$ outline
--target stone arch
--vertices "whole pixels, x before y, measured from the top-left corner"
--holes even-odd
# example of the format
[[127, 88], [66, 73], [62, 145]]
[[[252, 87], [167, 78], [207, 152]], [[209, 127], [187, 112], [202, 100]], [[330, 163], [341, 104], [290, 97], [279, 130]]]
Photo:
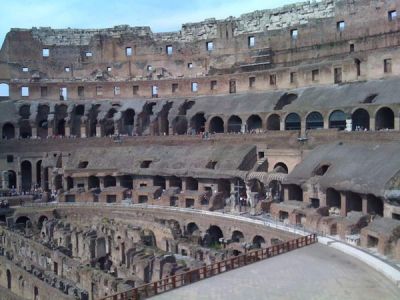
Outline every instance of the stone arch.
[[300, 130], [301, 128], [301, 117], [296, 113], [290, 113], [286, 116], [285, 121], [285, 130]]
[[91, 189], [96, 188], [100, 188], [100, 181], [98, 177], [93, 175], [88, 177], [88, 188]]
[[186, 225], [186, 231], [189, 236], [195, 235], [198, 236], [200, 235], [200, 230], [198, 226], [195, 222], [191, 222]]
[[346, 114], [341, 110], [334, 110], [329, 116], [329, 128], [336, 128], [340, 130], [344, 130], [346, 127]]
[[30, 161], [26, 160], [22, 162], [21, 163], [21, 186], [23, 191], [30, 191], [32, 186], [32, 165]]
[[247, 126], [247, 130], [250, 131], [258, 129], [262, 129], [263, 128], [262, 124], [262, 120], [260, 116], [255, 114], [253, 114], [248, 118], [246, 122]]
[[96, 128], [98, 124], [98, 119], [100, 104], [96, 104], [91, 107], [88, 114], [88, 120], [87, 124], [88, 134], [89, 137], [95, 137], [96, 135]]
[[104, 186], [105, 188], [110, 187], [116, 186], [116, 178], [114, 176], [108, 175], [104, 177]]
[[82, 117], [84, 117], [85, 111], [85, 106], [82, 104], [78, 104], [80, 105], [75, 106], [74, 111], [71, 117], [71, 134], [75, 136], [81, 137], [81, 131]]
[[9, 189], [16, 188], [16, 172], [12, 170], [8, 170], [8, 187]]
[[23, 224], [24, 226], [25, 228], [27, 224], [29, 221], [31, 224], [31, 221], [29, 217], [25, 216], [20, 216], [15, 220], [15, 224]]
[[21, 118], [26, 120], [30, 118], [31, 113], [30, 112], [30, 106], [29, 104], [26, 104], [22, 105], [19, 109], [19, 114], [21, 117]]
[[203, 239], [203, 245], [207, 247], [212, 247], [215, 245], [219, 245], [220, 243], [219, 239], [224, 237], [223, 234], [223, 232], [219, 226], [215, 225], [210, 225], [210, 226], [207, 230]]
[[12, 139], [15, 138], [15, 128], [13, 124], [9, 123], [5, 123], [2, 128], [2, 138], [6, 140]]
[[239, 243], [244, 242], [244, 234], [242, 232], [238, 230], [234, 230], [232, 233], [231, 239], [233, 243], [234, 242]]
[[19, 125], [20, 127], [20, 137], [23, 138], [30, 138], [32, 135], [32, 129], [30, 124], [28, 120], [21, 120]]
[[283, 173], [288, 174], [288, 168], [286, 164], [282, 162], [279, 162], [275, 164], [273, 169], [275, 173], [276, 172], [279, 173]]
[[268, 115], [266, 127], [267, 130], [276, 131], [280, 130], [280, 116], [277, 114], [271, 114], [269, 117]]
[[176, 116], [172, 122], [173, 133], [175, 134], [182, 135], [187, 134], [188, 128], [188, 122], [186, 117], [184, 116]]
[[312, 111], [314, 112], [309, 113], [306, 118], [306, 129], [316, 129], [323, 128], [324, 124], [324, 122], [323, 117], [321, 113], [316, 111]]
[[232, 115], [228, 120], [228, 132], [232, 132], [236, 133], [241, 132], [242, 124], [242, 119], [236, 115]]
[[367, 110], [366, 110], [362, 108], [357, 108], [352, 114], [352, 130], [362, 130], [366, 129], [369, 130], [370, 128], [370, 116]]
[[135, 111], [131, 108], [129, 108], [122, 113], [122, 120], [121, 133], [123, 134], [127, 134], [128, 136], [132, 136], [133, 134], [134, 125]]
[[48, 217], [44, 215], [43, 215], [39, 217], [38, 222], [38, 228], [41, 229], [45, 221], [46, 222], [48, 221]]
[[50, 109], [48, 105], [39, 105], [36, 119], [37, 127], [37, 133], [38, 137], [42, 138], [46, 138], [48, 135], [48, 116], [50, 112]]
[[329, 208], [334, 207], [341, 208], [341, 197], [340, 193], [333, 188], [328, 188], [326, 191], [326, 204]]
[[390, 129], [394, 129], [394, 119], [395, 121], [394, 113], [392, 109], [388, 107], [382, 107], [376, 111], [375, 116], [375, 130]]
[[143, 229], [141, 232], [141, 240], [144, 245], [150, 247], [157, 247], [157, 244], [156, 237], [153, 231], [149, 229]]
[[0, 97], [9, 97], [9, 93], [10, 87], [9, 89], [9, 84], [5, 83], [0, 83]]
[[115, 127], [114, 116], [117, 112], [116, 108], [113, 107], [109, 109], [102, 123], [103, 127], [103, 132], [105, 136], [115, 135]]
[[256, 237], [255, 235], [252, 241], [253, 247], [258, 248], [262, 248], [265, 244], [265, 239], [261, 236], [260, 235], [256, 235]]
[[192, 130], [194, 130], [195, 133], [198, 134], [205, 131], [205, 126], [206, 120], [204, 116], [204, 113], [197, 113], [191, 118], [190, 122], [190, 126]]
[[209, 126], [209, 131], [212, 133], [224, 133], [224, 122], [222, 118], [218, 116], [214, 116], [216, 117], [211, 118]]
[[270, 189], [271, 196], [274, 201], [280, 202], [284, 199], [282, 199], [283, 193], [281, 182], [277, 180], [272, 180], [268, 185], [269, 191]]

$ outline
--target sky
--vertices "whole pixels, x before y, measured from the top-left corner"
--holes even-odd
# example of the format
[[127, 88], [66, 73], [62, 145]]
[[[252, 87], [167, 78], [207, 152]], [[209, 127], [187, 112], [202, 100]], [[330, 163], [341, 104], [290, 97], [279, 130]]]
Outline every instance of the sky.
[[258, 10], [274, 8], [301, 1], [302, 0], [162, 0], [68, 0], [1, 0], [0, 13], [0, 41], [1, 45], [10, 28], [29, 28], [36, 27], [69, 28], [106, 28], [124, 24], [132, 26], [150, 26], [153, 32], [179, 31], [183, 23], [198, 22], [208, 18], [224, 19], [230, 16], [238, 17], [242, 14]]

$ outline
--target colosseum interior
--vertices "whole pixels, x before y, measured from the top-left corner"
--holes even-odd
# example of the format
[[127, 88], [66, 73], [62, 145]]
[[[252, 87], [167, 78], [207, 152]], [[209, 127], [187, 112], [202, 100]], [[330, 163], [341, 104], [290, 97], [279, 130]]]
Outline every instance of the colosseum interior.
[[[289, 250], [316, 242], [326, 238], [374, 257], [400, 271], [400, 97], [400, 33], [400, 0], [325, 0], [317, 2], [305, 2], [269, 10], [261, 10], [222, 20], [208, 19], [202, 22], [183, 24], [180, 31], [156, 33], [148, 27], [117, 26], [104, 29], [11, 28], [0, 50], [0, 299], [141, 299], [170, 289], [178, 275], [182, 285], [235, 268], [235, 258], [256, 260]], [[151, 291], [136, 289], [142, 286], [154, 287]], [[219, 268], [207, 271], [209, 265]], [[205, 281], [217, 280], [219, 275]]]

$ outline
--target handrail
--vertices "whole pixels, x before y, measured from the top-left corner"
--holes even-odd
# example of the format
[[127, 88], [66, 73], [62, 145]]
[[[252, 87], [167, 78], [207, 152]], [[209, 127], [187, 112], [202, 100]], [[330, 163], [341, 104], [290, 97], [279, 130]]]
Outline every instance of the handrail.
[[253, 250], [243, 254], [220, 261], [195, 269], [168, 277], [121, 292], [102, 298], [100, 300], [141, 300], [202, 280], [232, 270], [266, 259], [300, 248], [313, 244], [317, 242], [316, 234], [311, 234], [311, 235], [299, 237], [299, 238], [262, 249]]

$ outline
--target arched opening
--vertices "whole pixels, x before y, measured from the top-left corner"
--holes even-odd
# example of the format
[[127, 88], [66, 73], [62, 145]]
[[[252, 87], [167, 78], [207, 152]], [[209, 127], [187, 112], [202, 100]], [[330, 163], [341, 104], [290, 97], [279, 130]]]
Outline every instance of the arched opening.
[[166, 188], [166, 181], [165, 177], [159, 176], [155, 176], [153, 179], [153, 185], [155, 186], [159, 186], [163, 189], [165, 190]]
[[361, 62], [360, 60], [356, 58], [354, 61], [356, 68], [356, 74], [357, 76], [361, 76]]
[[333, 207], [340, 208], [341, 208], [341, 197], [339, 192], [332, 188], [328, 188], [326, 191], [326, 203], [329, 208]]
[[54, 179], [54, 185], [56, 190], [58, 190], [62, 189], [62, 184], [63, 178], [62, 180], [62, 175], [56, 175]]
[[88, 181], [88, 188], [91, 189], [96, 188], [100, 188], [100, 181], [98, 177], [94, 176], [89, 176]]
[[307, 116], [306, 121], [306, 129], [314, 129], [323, 128], [324, 123], [323, 118], [323, 116], [318, 112], [312, 112]]
[[382, 107], [376, 112], [375, 121], [375, 129], [377, 130], [390, 129], [394, 129], [394, 113], [391, 108], [386, 107]]
[[279, 173], [283, 173], [288, 174], [288, 168], [286, 164], [282, 162], [279, 162], [274, 165], [273, 171]]
[[287, 184], [288, 194], [288, 198], [287, 200], [303, 201], [303, 192], [302, 188], [298, 185], [294, 184], [289, 184], [288, 186]]
[[206, 120], [204, 116], [204, 113], [196, 113], [192, 118], [190, 122], [190, 126], [192, 130], [194, 130], [195, 133], [198, 134], [205, 131], [205, 124]]
[[283, 194], [282, 187], [281, 183], [277, 180], [272, 180], [269, 184], [268, 186], [271, 194], [272, 200], [276, 202], [280, 202], [284, 199], [282, 199]]
[[382, 199], [375, 196], [376, 195], [368, 194], [367, 197], [367, 213], [374, 215], [378, 215], [383, 217], [384, 204]]
[[247, 130], [250, 131], [260, 129], [262, 129], [262, 119], [257, 115], [251, 115], [247, 120]]
[[67, 190], [69, 190], [73, 189], [74, 185], [74, 182], [72, 177], [68, 176], [69, 177], [66, 177]]
[[280, 116], [277, 114], [273, 114], [269, 116], [267, 120], [267, 130], [273, 130], [277, 131], [280, 130]]
[[112, 176], [108, 175], [104, 177], [104, 186], [105, 188], [110, 187], [116, 186], [116, 178]]
[[200, 235], [200, 231], [199, 228], [196, 223], [192, 222], [191, 222], [189, 223], [188, 223], [186, 227], [186, 231], [189, 236], [193, 236], [194, 235], [198, 236]]
[[50, 110], [49, 106], [45, 105], [39, 105], [36, 122], [37, 120], [37, 133], [38, 137], [42, 138], [46, 138], [48, 135], [48, 115], [50, 111]]
[[8, 188], [11, 189], [16, 188], [16, 173], [12, 170], [8, 170]]
[[38, 300], [39, 298], [39, 292], [38, 287], [34, 286], [34, 300]]
[[253, 247], [256, 248], [262, 248], [265, 244], [265, 240], [262, 236], [258, 235], [256, 235], [253, 239], [252, 244], [253, 242]]
[[26, 120], [29, 119], [30, 115], [30, 105], [25, 104], [21, 106], [19, 110], [19, 115], [20, 115], [22, 119]]
[[42, 169], [42, 160], [40, 160], [36, 162], [36, 183], [39, 187], [41, 184], [42, 172], [41, 167]]
[[104, 119], [103, 120], [103, 131], [105, 136], [110, 136], [115, 134], [115, 127], [114, 116], [117, 112], [118, 111], [114, 108], [111, 108], [107, 113]]
[[0, 83], [0, 97], [9, 97], [9, 85], [5, 83]]
[[290, 104], [298, 98], [297, 94], [289, 93], [284, 93], [280, 98], [274, 108], [274, 110], [280, 110], [284, 107]]
[[59, 120], [57, 126], [57, 135], [61, 136], [65, 136], [65, 125], [66, 121], [63, 119], [64, 120]]
[[217, 117], [213, 117], [210, 121], [209, 130], [211, 133], [223, 133], [224, 131], [224, 122], [221, 117], [215, 116]]
[[31, 162], [27, 161], [23, 161], [21, 164], [21, 186], [23, 191], [29, 191], [31, 190], [32, 182], [32, 167]]
[[128, 109], [123, 113], [122, 118], [122, 124], [121, 133], [124, 134], [128, 134], [126, 135], [131, 136], [133, 135], [134, 123], [135, 111], [132, 109]]
[[347, 211], [356, 211], [361, 212], [362, 210], [362, 199], [360, 195], [356, 193], [352, 192], [348, 192], [346, 193]]
[[285, 122], [285, 130], [300, 130], [301, 128], [301, 120], [300, 116], [296, 113], [291, 113], [286, 117]]
[[187, 177], [186, 180], [186, 189], [188, 190], [192, 190], [197, 191], [198, 189], [198, 180], [194, 178], [190, 177]]
[[20, 225], [24, 227], [26, 227], [27, 223], [32, 221], [27, 217], [25, 216], [21, 216], [17, 218], [15, 222], [15, 224]]
[[28, 120], [23, 120], [21, 121], [20, 122], [20, 137], [23, 138], [30, 138], [32, 135], [32, 131], [31, 126]]
[[141, 233], [141, 240], [144, 245], [150, 247], [157, 247], [156, 238], [153, 232], [153, 231], [147, 229], [143, 229]]
[[223, 233], [219, 226], [213, 225], [211, 225], [208, 230], [207, 230], [203, 240], [203, 244], [205, 247], [209, 247], [213, 248], [214, 247], [218, 248], [220, 244], [219, 238], [223, 238]]
[[7, 288], [11, 290], [12, 286], [12, 277], [11, 273], [9, 269], [8, 268], [6, 272], [7, 282]]
[[47, 216], [41, 216], [38, 221], [38, 229], [41, 229], [42, 228], [44, 223], [48, 221], [48, 220]]
[[187, 133], [188, 128], [188, 124], [187, 120], [185, 116], [178, 116], [172, 121], [173, 129], [174, 134], [183, 135]]
[[346, 115], [343, 111], [339, 110], [336, 110], [332, 112], [329, 117], [329, 128], [336, 128], [340, 130], [344, 130], [346, 127]]
[[2, 138], [6, 140], [7, 140], [15, 138], [15, 130], [14, 126], [10, 123], [6, 123], [5, 125], [4, 123], [2, 130], [3, 134]]
[[241, 132], [242, 125], [242, 121], [241, 118], [235, 115], [232, 115], [228, 120], [228, 132], [231, 132], [236, 133]]
[[244, 242], [244, 236], [242, 232], [237, 230], [233, 231], [231, 239], [233, 243], [234, 242], [239, 243]]
[[74, 112], [71, 117], [71, 134], [75, 136], [80, 137], [81, 135], [81, 126], [82, 122], [81, 118], [84, 116], [85, 110], [85, 106], [83, 105], [77, 105], [74, 110]]
[[352, 127], [353, 131], [356, 130], [369, 130], [370, 128], [370, 118], [369, 113], [364, 109], [360, 108], [353, 112], [352, 117]]

